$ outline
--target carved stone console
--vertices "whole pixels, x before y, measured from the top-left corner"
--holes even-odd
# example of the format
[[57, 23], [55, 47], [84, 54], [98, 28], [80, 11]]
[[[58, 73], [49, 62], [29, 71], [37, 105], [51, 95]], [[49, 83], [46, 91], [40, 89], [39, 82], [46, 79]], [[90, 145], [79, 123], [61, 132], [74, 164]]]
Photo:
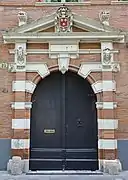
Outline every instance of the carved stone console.
[[100, 163], [100, 170], [104, 172], [105, 173], [107, 173], [111, 175], [117, 175], [122, 171], [122, 167], [121, 163], [119, 159], [114, 159], [116, 160], [102, 160]]
[[19, 26], [23, 25], [27, 23], [27, 13], [23, 11], [20, 11], [18, 14]]
[[29, 160], [28, 159], [24, 159], [22, 160], [20, 156], [13, 156], [12, 159], [11, 158], [7, 164], [7, 170], [9, 174], [15, 175], [19, 175], [23, 173], [27, 173], [29, 170]]
[[13, 156], [11, 160], [10, 159], [7, 165], [7, 171], [13, 175], [19, 175], [23, 173], [23, 167], [24, 165], [22, 159], [21, 161], [21, 157], [17, 156]]
[[99, 13], [99, 18], [102, 24], [107, 25], [109, 25], [110, 12], [106, 10], [102, 11]]

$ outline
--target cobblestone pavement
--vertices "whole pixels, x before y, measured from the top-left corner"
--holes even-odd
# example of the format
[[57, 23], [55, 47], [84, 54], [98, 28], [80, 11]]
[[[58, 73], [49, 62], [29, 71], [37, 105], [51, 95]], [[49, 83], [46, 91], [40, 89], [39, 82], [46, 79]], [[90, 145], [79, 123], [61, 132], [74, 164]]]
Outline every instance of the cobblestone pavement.
[[13, 176], [6, 173], [8, 172], [0, 172], [0, 180], [128, 180], [128, 171], [120, 173], [120, 175], [114, 175], [116, 176], [108, 175], [27, 175], [25, 174], [17, 176]]

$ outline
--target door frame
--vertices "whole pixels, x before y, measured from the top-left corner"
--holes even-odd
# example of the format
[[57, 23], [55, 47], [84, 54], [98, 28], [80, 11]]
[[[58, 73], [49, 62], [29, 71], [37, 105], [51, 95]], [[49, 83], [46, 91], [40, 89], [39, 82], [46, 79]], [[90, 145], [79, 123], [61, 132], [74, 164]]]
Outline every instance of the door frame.
[[[105, 128], [100, 126], [99, 124], [107, 119], [105, 119], [106, 110], [104, 104], [104, 98], [108, 97], [108, 95], [105, 91], [104, 97], [103, 99], [103, 90], [100, 85], [106, 76], [101, 76], [103, 73], [107, 73], [107, 77], [111, 77], [112, 72], [99, 72], [99, 73], [102, 78], [99, 82], [99, 76], [96, 71], [92, 63], [92, 66], [86, 78], [89, 82], [92, 87], [95, 94], [96, 94], [97, 100], [96, 106], [97, 110], [97, 114], [98, 132], [98, 154], [99, 166], [99, 170], [103, 168], [101, 167], [104, 166], [104, 162], [106, 158], [107, 160], [111, 162], [108, 157], [111, 156], [113, 161], [117, 159], [117, 146], [116, 144], [117, 140], [115, 137], [115, 133], [118, 126], [118, 120], [114, 119], [109, 119], [116, 122], [113, 123], [114, 127], [112, 127], [113, 131], [111, 135], [111, 137], [113, 132], [114, 139], [112, 140], [111, 138], [110, 142], [111, 141], [110, 145], [108, 144], [109, 147], [106, 146], [106, 141], [102, 135], [106, 130]], [[30, 135], [30, 127], [28, 123], [27, 138], [28, 139], [16, 139], [12, 138], [12, 156], [20, 155], [24, 160], [27, 165], [26, 164], [28, 171], [29, 169], [29, 151], [30, 143], [29, 139]], [[25, 119], [30, 121], [31, 97], [32, 94], [35, 88], [38, 83], [42, 78], [38, 71], [38, 74], [34, 76], [32, 81], [28, 81], [30, 82], [31, 91], [30, 89], [28, 95], [25, 99], [24, 114]], [[48, 72], [44, 73], [44, 78], [50, 74], [51, 73], [59, 70], [57, 63], [56, 65], [49, 67], [48, 68]], [[78, 74], [82, 66], [81, 64], [81, 67], [70, 64], [68, 70], [73, 71], [73, 72]], [[113, 101], [112, 104], [109, 109], [109, 113], [111, 110], [111, 114], [115, 113], [116, 103], [115, 105]], [[12, 103], [13, 110], [14, 108], [14, 113], [17, 113], [18, 110], [14, 107], [16, 107], [15, 103], [14, 106]], [[114, 98], [115, 94], [113, 88], [111, 93]], [[79, 74], [81, 78], [85, 78], [85, 75]], [[91, 74], [92, 70], [92, 68], [94, 73], [93, 75]], [[109, 141], [108, 137], [107, 141]], [[111, 78], [110, 79], [112, 82]], [[22, 116], [23, 118], [23, 113]]]
[[[93, 76], [89, 75], [88, 75], [86, 79], [88, 79], [86, 80], [90, 83], [90, 87], [91, 85], [94, 92], [95, 95], [96, 93], [96, 97], [97, 101], [100, 101], [102, 96], [101, 92], [100, 94], [97, 94], [95, 90], [92, 85], [94, 84], [96, 80], [95, 80]], [[99, 158], [103, 155], [103, 151], [102, 153], [99, 148], [99, 142], [98, 145], [98, 163], [99, 171], [102, 167], [101, 168], [102, 164], [101, 166], [102, 163], [102, 160]], [[78, 74], [79, 67], [75, 66], [70, 66], [70, 64], [68, 70], [72, 72], [77, 73], [77, 75], [81, 77], [82, 79], [83, 77]], [[36, 84], [35, 88], [38, 84], [42, 79], [42, 78], [39, 74], [37, 75], [36, 75], [33, 82], [35, 83], [33, 84]], [[59, 71], [58, 66], [51, 66], [49, 69], [51, 75], [53, 73], [51, 72], [55, 72]], [[97, 124], [98, 122], [98, 109], [96, 105], [97, 111]], [[98, 142], [99, 140], [99, 132], [100, 130], [98, 125], [98, 127]], [[48, 78], [46, 77], [50, 74], [48, 74], [43, 78]], [[30, 117], [31, 115], [31, 110], [30, 112]], [[29, 147], [29, 151], [30, 153], [30, 149]], [[30, 100], [31, 102], [31, 97]], [[31, 96], [32, 98], [32, 95]]]

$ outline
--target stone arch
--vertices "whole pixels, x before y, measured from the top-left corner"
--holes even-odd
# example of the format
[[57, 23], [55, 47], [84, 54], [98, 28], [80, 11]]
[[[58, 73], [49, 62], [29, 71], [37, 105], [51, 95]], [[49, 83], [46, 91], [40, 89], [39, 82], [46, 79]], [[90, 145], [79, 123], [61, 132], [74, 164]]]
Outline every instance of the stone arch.
[[[42, 78], [38, 73], [35, 77], [34, 75], [32, 82], [37, 85]], [[94, 77], [90, 74], [89, 74], [86, 79], [88, 79], [86, 80], [90, 83], [91, 87], [93, 83], [94, 84], [96, 81]], [[69, 71], [71, 71], [75, 73], [77, 73], [79, 69], [79, 66], [71, 65], [69, 65]], [[51, 66], [48, 68], [51, 74], [53, 72], [59, 71], [58, 65], [53, 65], [55, 66]], [[102, 93], [95, 93], [94, 91], [94, 94], [96, 94], [97, 101], [99, 101], [101, 98]], [[49, 75], [45, 76], [44, 78], [48, 76]], [[93, 92], [94, 90], [92, 86]], [[82, 76], [81, 78], [83, 78]]]
[[[32, 82], [36, 84], [37, 86], [38, 82], [43, 78], [38, 74], [34, 77], [33, 78]], [[70, 65], [69, 66], [69, 70], [76, 73], [78, 72], [79, 68], [78, 66]], [[91, 85], [96, 82], [95, 78], [91, 75], [88, 75], [87, 79], [90, 84]], [[49, 69], [50, 73], [55, 72], [59, 70], [58, 66], [56, 65], [57, 66], [53, 66], [49, 67]], [[44, 78], [47, 77], [46, 75]]]

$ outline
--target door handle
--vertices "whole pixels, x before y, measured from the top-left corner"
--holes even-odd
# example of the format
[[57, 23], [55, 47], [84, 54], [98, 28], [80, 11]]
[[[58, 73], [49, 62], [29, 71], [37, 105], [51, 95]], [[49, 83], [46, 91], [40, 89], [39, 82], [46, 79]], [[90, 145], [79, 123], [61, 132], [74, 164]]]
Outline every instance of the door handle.
[[78, 127], [82, 127], [82, 122], [80, 118], [78, 118], [77, 121], [77, 125]]

